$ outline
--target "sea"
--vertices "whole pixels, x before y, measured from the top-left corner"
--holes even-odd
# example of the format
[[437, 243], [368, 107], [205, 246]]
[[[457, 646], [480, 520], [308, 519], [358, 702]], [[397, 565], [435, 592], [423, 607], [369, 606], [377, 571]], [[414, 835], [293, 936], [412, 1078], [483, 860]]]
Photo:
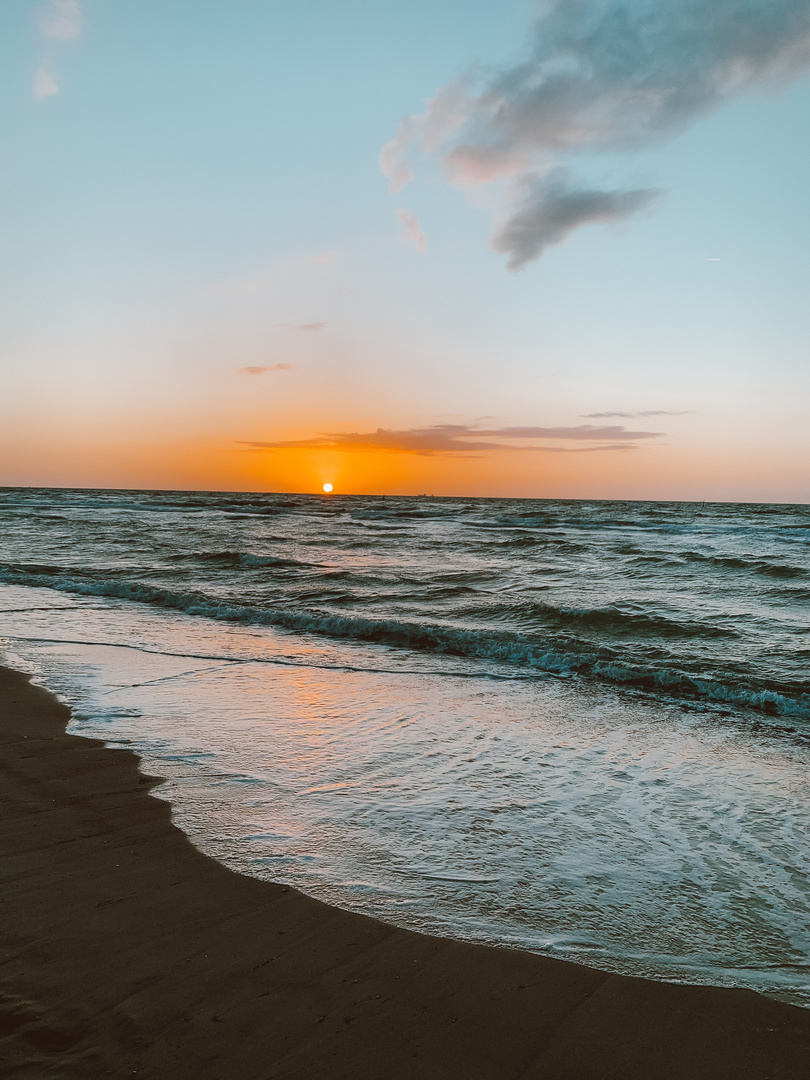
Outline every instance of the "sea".
[[810, 1008], [810, 506], [785, 505], [0, 488], [0, 656], [73, 706], [72, 730], [136, 751], [179, 825], [200, 849], [244, 874], [290, 884], [331, 904], [432, 934], [524, 949], [613, 971], [679, 982], [742, 986]]

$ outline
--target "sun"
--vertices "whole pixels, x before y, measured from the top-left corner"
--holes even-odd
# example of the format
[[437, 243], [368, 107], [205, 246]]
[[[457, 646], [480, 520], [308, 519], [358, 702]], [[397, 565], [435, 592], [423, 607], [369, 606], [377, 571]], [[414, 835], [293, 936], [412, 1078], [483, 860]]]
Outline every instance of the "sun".
[[330, 483], [325, 483], [323, 486], [323, 492], [327, 494], [333, 492], [333, 485]]

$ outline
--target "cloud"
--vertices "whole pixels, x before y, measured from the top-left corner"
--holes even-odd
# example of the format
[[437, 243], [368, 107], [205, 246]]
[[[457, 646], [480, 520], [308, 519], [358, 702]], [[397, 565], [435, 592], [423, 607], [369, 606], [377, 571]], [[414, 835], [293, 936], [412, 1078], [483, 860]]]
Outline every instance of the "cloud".
[[562, 242], [575, 229], [586, 224], [617, 222], [647, 209], [660, 193], [651, 189], [612, 191], [578, 188], [571, 183], [566, 170], [559, 169], [542, 179], [533, 176], [526, 182], [527, 194], [522, 204], [492, 237], [491, 244], [494, 249], [508, 256], [507, 267], [512, 270], [522, 270], [527, 263], [539, 257], [546, 247]]
[[480, 430], [480, 434], [491, 437], [514, 439], [554, 439], [579, 440], [646, 439], [661, 436], [662, 432], [634, 431], [626, 431], [623, 427], [615, 425], [606, 426], [580, 425], [575, 427], [509, 427], [490, 430]]
[[293, 369], [293, 365], [289, 363], [276, 363], [278, 364], [263, 366], [247, 366], [239, 369], [238, 374], [259, 375], [268, 372], [287, 370]]
[[379, 167], [384, 176], [388, 177], [391, 192], [395, 194], [402, 190], [414, 177], [408, 159], [411, 146], [416, 142], [429, 152], [437, 150], [446, 136], [465, 121], [464, 106], [467, 94], [465, 83], [458, 78], [447, 86], [440, 89], [427, 105], [425, 113], [420, 116], [411, 116], [403, 118], [394, 139], [383, 146], [379, 156]]
[[422, 230], [416, 215], [412, 210], [405, 208], [400, 208], [395, 212], [398, 218], [404, 227], [404, 231], [401, 235], [403, 239], [414, 246], [419, 252], [424, 254], [426, 251], [426, 236]]
[[[67, 41], [77, 38], [82, 30], [82, 15], [78, 0], [52, 0], [49, 10], [38, 19], [40, 34], [46, 38]], [[32, 87], [33, 96], [37, 100], [43, 100], [59, 93], [59, 85], [47, 59], [34, 72]]]
[[47, 14], [39, 18], [39, 28], [44, 37], [62, 40], [71, 40], [77, 38], [81, 32], [82, 26], [82, 16], [78, 0], [53, 0], [51, 7]]
[[589, 414], [582, 414], [582, 419], [632, 418], [639, 417], [674, 416], [688, 415], [695, 410], [681, 410], [677, 411], [665, 410], [643, 410], [634, 412], [623, 412], [615, 411], [597, 412]]
[[315, 332], [319, 331], [326, 326], [326, 322], [316, 322], [300, 324], [295, 324], [284, 322], [282, 322], [277, 325], [303, 331]]
[[[377, 429], [373, 432], [331, 433], [306, 439], [269, 442], [248, 441], [243, 444], [255, 450], [328, 450], [346, 452], [374, 450], [394, 453], [430, 456], [445, 454], [466, 454], [499, 451], [538, 451], [563, 453], [637, 449], [634, 440], [656, 438], [662, 432], [626, 431], [621, 426], [531, 427], [507, 427], [491, 429], [479, 429], [466, 424], [440, 424], [427, 427], [404, 430]], [[538, 440], [589, 442], [597, 445], [571, 447], [561, 446], [535, 445]]]
[[40, 66], [34, 73], [32, 89], [35, 99], [41, 100], [59, 93], [59, 87], [50, 71], [44, 66]]
[[533, 28], [529, 54], [519, 63], [480, 77], [456, 80], [438, 92], [422, 114], [406, 117], [380, 155], [380, 167], [397, 191], [413, 178], [413, 158], [420, 151], [438, 156], [447, 179], [455, 185], [486, 184], [499, 177], [512, 177], [519, 204], [497, 231], [493, 243], [517, 270], [579, 226], [631, 217], [653, 201], [651, 190], [599, 191], [574, 183], [555, 170], [582, 154], [634, 152], [674, 136], [711, 111], [754, 87], [784, 84], [810, 69], [810, 2], [803, 0], [618, 0], [546, 0]]

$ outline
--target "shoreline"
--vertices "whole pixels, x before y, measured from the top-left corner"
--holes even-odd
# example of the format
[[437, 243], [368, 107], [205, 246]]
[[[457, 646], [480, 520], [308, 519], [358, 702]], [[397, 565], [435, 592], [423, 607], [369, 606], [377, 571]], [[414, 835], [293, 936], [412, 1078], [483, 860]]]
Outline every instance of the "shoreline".
[[238, 875], [198, 851], [172, 822], [169, 804], [148, 794], [155, 782], [141, 774], [134, 753], [65, 732], [70, 710], [19, 673], [0, 667], [0, 850], [4, 917], [0, 922], [0, 1073], [4, 1077], [60, 1077], [70, 1080], [136, 1076], [165, 1080], [406, 1080], [542, 1080], [767, 1080], [800, 1080], [810, 1075], [810, 1011], [742, 990], [672, 984], [616, 975], [553, 958], [429, 937], [330, 907], [289, 888]]

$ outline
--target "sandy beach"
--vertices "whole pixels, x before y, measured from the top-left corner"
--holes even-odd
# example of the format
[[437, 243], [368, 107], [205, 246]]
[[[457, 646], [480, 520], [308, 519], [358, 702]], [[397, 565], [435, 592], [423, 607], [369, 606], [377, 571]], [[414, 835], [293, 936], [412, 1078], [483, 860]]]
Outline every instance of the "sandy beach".
[[741, 990], [681, 986], [613, 975], [563, 961], [432, 938], [328, 907], [293, 890], [235, 874], [197, 851], [170, 820], [170, 806], [150, 795], [151, 781], [139, 772], [136, 755], [64, 733], [70, 711], [19, 673], [0, 668], [2, 804], [2, 973], [0, 977], [0, 1074], [4, 1077], [129, 1077], [281, 1080], [285, 1078], [455, 1078], [491, 1080], [518, 1078], [661, 1080], [805, 1078], [810, 1071], [810, 1012]]

